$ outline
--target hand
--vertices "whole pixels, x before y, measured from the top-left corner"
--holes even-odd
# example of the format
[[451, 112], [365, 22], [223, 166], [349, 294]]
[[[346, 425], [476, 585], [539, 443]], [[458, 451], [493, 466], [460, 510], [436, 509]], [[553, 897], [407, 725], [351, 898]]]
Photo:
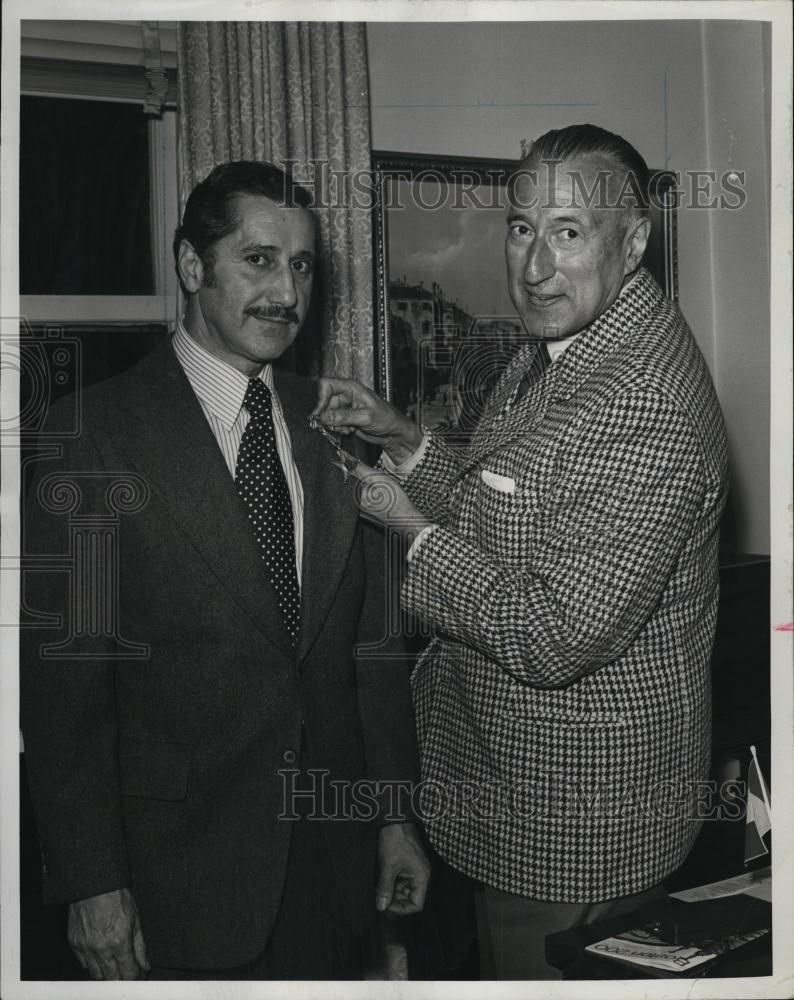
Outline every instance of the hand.
[[376, 908], [380, 911], [388, 911], [396, 914], [405, 915], [419, 912], [424, 904], [430, 876], [430, 865], [422, 847], [414, 823], [399, 823], [385, 826], [380, 830], [379, 847], [380, 875], [377, 889]]
[[136, 905], [129, 889], [123, 888], [69, 904], [67, 937], [70, 946], [82, 968], [95, 980], [134, 980], [145, 978], [144, 973], [150, 970]]
[[404, 542], [410, 545], [422, 529], [431, 523], [414, 505], [394, 476], [376, 470], [362, 462], [358, 462], [350, 472], [358, 481], [356, 493], [357, 501], [364, 516], [401, 536]]
[[354, 379], [324, 378], [318, 380], [319, 400], [313, 412], [326, 426], [342, 434], [353, 433], [367, 441], [379, 444], [394, 462], [398, 464], [408, 459], [418, 448], [423, 436], [422, 430], [391, 404], [383, 400], [361, 383]]

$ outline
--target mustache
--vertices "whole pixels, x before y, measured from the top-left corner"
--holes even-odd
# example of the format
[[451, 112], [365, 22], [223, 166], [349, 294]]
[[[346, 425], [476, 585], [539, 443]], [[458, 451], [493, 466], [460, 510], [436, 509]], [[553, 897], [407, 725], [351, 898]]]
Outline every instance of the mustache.
[[285, 321], [297, 324], [299, 320], [297, 313], [291, 308], [275, 305], [266, 307], [249, 307], [244, 310], [245, 314], [254, 318], [267, 320], [270, 319]]

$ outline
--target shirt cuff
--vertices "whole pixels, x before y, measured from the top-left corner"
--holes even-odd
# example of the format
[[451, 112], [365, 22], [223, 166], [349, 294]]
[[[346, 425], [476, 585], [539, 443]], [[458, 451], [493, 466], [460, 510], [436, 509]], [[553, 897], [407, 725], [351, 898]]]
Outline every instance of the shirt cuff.
[[379, 463], [383, 469], [400, 479], [407, 478], [414, 469], [422, 460], [426, 452], [430, 436], [427, 430], [423, 435], [421, 442], [415, 452], [407, 459], [403, 462], [399, 464], [394, 463], [390, 457], [384, 452], [381, 453]]
[[415, 538], [406, 555], [406, 560], [409, 564], [413, 559], [415, 555], [422, 543], [438, 526], [437, 524], [431, 524], [424, 527]]

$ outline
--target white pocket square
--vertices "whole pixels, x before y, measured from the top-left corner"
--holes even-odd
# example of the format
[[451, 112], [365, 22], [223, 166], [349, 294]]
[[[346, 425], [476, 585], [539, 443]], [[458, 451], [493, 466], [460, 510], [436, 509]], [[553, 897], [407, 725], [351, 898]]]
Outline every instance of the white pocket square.
[[481, 477], [484, 482], [496, 490], [505, 493], [511, 494], [515, 493], [516, 485], [513, 478], [500, 475], [485, 469], [481, 470]]

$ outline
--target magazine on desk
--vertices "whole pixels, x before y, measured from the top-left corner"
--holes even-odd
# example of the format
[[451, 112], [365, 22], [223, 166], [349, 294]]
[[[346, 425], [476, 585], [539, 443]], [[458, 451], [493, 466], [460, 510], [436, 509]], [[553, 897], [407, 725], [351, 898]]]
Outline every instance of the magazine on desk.
[[717, 957], [770, 932], [771, 928], [771, 868], [761, 871], [746, 873], [736, 878], [672, 895], [669, 900], [669, 910], [661, 919], [590, 944], [585, 950], [597, 955], [665, 974], [682, 975], [703, 973]]
[[647, 928], [637, 928], [616, 937], [611, 937], [587, 946], [586, 950], [600, 956], [635, 965], [676, 974], [685, 974], [715, 960], [719, 954], [738, 947], [768, 933], [771, 928], [766, 928], [731, 936], [712, 943], [710, 951], [698, 945], [676, 945], [664, 940]]

